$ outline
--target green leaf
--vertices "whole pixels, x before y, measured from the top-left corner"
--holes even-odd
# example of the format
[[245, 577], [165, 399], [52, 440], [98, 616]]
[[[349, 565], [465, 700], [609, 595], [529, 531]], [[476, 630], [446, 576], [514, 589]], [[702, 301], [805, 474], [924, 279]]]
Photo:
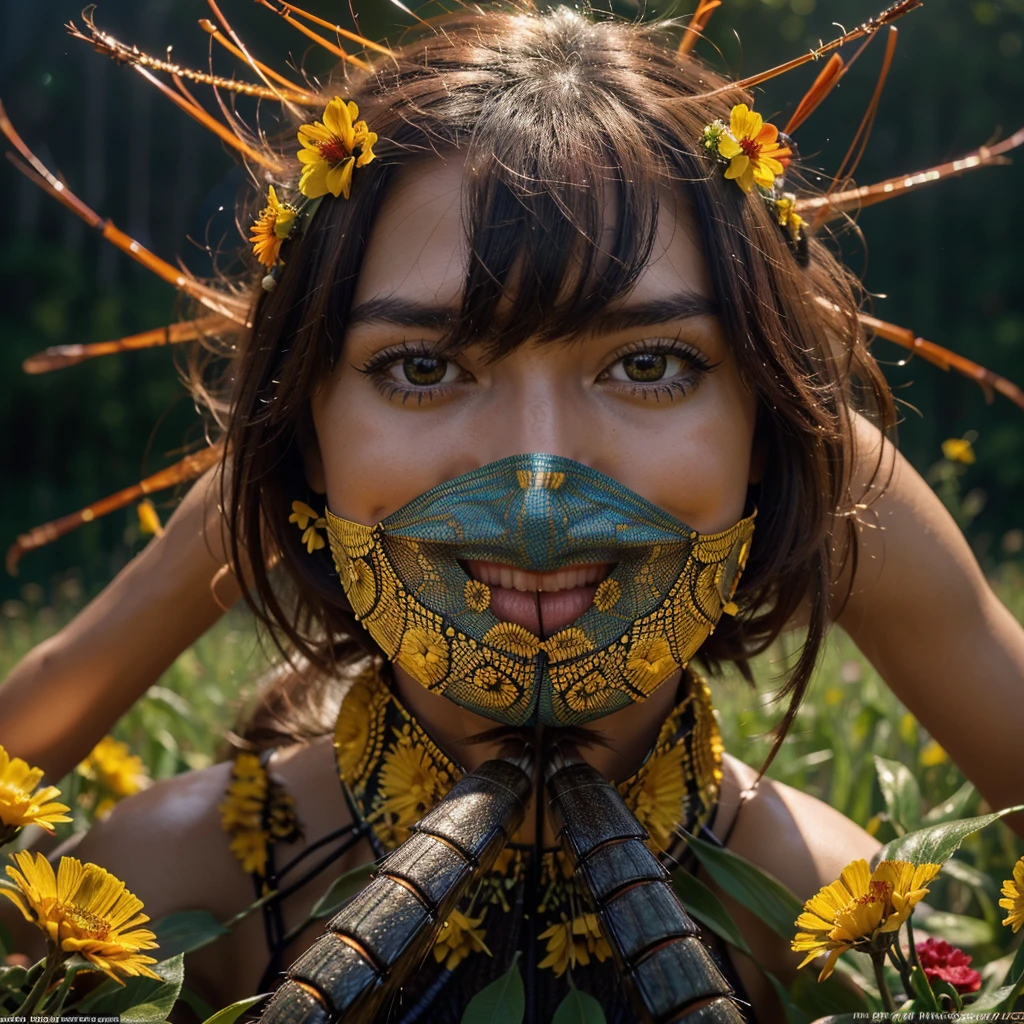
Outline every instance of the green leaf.
[[181, 992], [179, 994], [179, 1001], [191, 1008], [199, 1020], [204, 1021], [208, 1018], [213, 1016], [215, 1012], [212, 1006], [196, 993], [187, 986], [183, 985]]
[[963, 1001], [960, 994], [953, 985], [947, 981], [940, 979], [935, 979], [930, 983], [935, 994], [941, 1001], [941, 996], [946, 996], [954, 1009], [959, 1010], [963, 1009]]
[[921, 812], [921, 795], [917, 781], [908, 768], [900, 762], [884, 759], [875, 754], [874, 763], [880, 787], [890, 819], [903, 832], [908, 832], [916, 828], [920, 824]]
[[786, 1015], [787, 1024], [810, 1024], [812, 1019], [811, 1015], [796, 1006], [790, 997], [789, 989], [780, 982], [771, 972], [762, 971], [773, 987]]
[[916, 995], [915, 1002], [920, 1004], [927, 1010], [939, 1011], [940, 1007], [937, 999], [922, 968], [915, 966], [911, 968], [910, 979], [911, 985]]
[[972, 1015], [980, 1013], [991, 1013], [1008, 1007], [1004, 1005], [1013, 995], [1016, 989], [1015, 985], [1006, 985], [998, 988], [984, 997], [969, 1004], [969, 1010]]
[[240, 1000], [233, 1003], [210, 1016], [205, 1020], [203, 1024], [233, 1024], [241, 1015], [254, 1006], [267, 998], [267, 994], [260, 994], [255, 996]]
[[995, 929], [987, 922], [971, 917], [943, 912], [935, 912], [926, 916], [922, 915], [915, 916], [914, 923], [915, 930], [919, 930], [939, 939], [943, 939], [955, 946], [962, 947], [973, 947], [986, 944], [995, 940], [996, 936]]
[[606, 1024], [606, 1019], [600, 1003], [592, 996], [572, 987], [566, 997], [558, 1006], [552, 1019], [552, 1024]]
[[883, 846], [872, 859], [872, 866], [883, 860], [904, 860], [916, 865], [927, 863], [942, 864], [952, 856], [965, 838], [1008, 814], [1024, 810], [1024, 805], [1017, 805], [991, 814], [932, 825], [898, 838]]
[[317, 902], [310, 913], [310, 918], [314, 920], [332, 916], [350, 899], [363, 889], [372, 876], [375, 865], [371, 862], [359, 866], [343, 874], [333, 882], [326, 892]]
[[1007, 975], [1007, 983], [1015, 984], [1024, 979], [1024, 942], [1018, 947], [1017, 951]]
[[673, 873], [672, 882], [676, 892], [688, 913], [702, 924], [736, 948], [752, 957], [748, 946], [728, 911], [715, 894], [691, 873], [680, 868]]
[[181, 953], [190, 953], [211, 943], [221, 936], [229, 934], [229, 930], [207, 911], [194, 910], [175, 913], [161, 919], [154, 927], [160, 954], [166, 959]]
[[0, 966], [0, 993], [5, 992], [18, 992], [24, 988], [28, 975], [28, 969], [21, 966], [7, 965], [9, 966]]
[[953, 857], [945, 863], [943, 873], [948, 876], [970, 887], [977, 893], [982, 893], [993, 896], [997, 893], [996, 885], [990, 876], [965, 862]]
[[499, 978], [477, 993], [468, 1004], [461, 1019], [461, 1024], [521, 1024], [525, 1015], [525, 995], [522, 977], [518, 967], [519, 954], [517, 953], [509, 970]]
[[718, 886], [761, 919], [788, 943], [795, 934], [795, 920], [803, 910], [803, 905], [792, 892], [776, 879], [740, 856], [689, 834], [684, 833], [687, 843], [701, 864]]
[[823, 983], [817, 981], [815, 972], [806, 969], [799, 972], [789, 989], [791, 999], [799, 1009], [807, 1013], [814, 1020], [826, 1016], [850, 1013], [867, 1013], [868, 1007], [863, 994], [841, 976], [835, 973]]
[[159, 1024], [167, 1018], [180, 992], [183, 981], [183, 953], [153, 966], [153, 971], [160, 976], [160, 980], [142, 977], [127, 977], [123, 986], [108, 978], [76, 1008], [95, 1016], [120, 1015], [123, 1022], [130, 1020], [135, 1024]]
[[945, 801], [937, 805], [925, 814], [922, 822], [927, 825], [936, 824], [962, 818], [970, 805], [974, 802], [976, 795], [976, 789], [970, 782], [966, 782]]

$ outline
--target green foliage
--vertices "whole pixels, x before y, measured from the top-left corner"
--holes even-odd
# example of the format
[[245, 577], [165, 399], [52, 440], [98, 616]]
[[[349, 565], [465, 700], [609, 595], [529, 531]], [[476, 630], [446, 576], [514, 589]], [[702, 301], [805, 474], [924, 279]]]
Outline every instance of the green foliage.
[[242, 1015], [266, 998], [266, 994], [260, 994], [233, 1003], [204, 1020], [204, 1024], [233, 1024]]
[[519, 954], [517, 952], [511, 966], [507, 972], [479, 992], [470, 1000], [461, 1019], [461, 1024], [521, 1024], [525, 1014], [525, 993], [523, 981], [518, 965]]
[[925, 863], [942, 864], [954, 854], [965, 839], [1008, 814], [1024, 809], [1024, 804], [990, 814], [967, 819], [948, 821], [907, 834], [888, 843], [879, 850], [874, 859], [876, 864], [882, 860], [904, 860], [916, 865]]
[[194, 910], [171, 914], [157, 922], [153, 927], [160, 953], [166, 958], [195, 951], [215, 941], [220, 937], [229, 933], [229, 929], [222, 924], [207, 911]]
[[130, 1021], [134, 1024], [158, 1024], [166, 1020], [181, 990], [184, 978], [183, 955], [179, 954], [174, 957], [153, 966], [153, 971], [161, 977], [160, 981], [143, 977], [134, 977], [126, 979], [123, 985], [111, 979], [107, 979], [75, 1008], [95, 1016], [120, 1015], [122, 1021]]
[[552, 1024], [605, 1024], [606, 1019], [600, 1004], [594, 997], [573, 987], [565, 998], [558, 1006], [552, 1019]]
[[310, 913], [310, 919], [321, 919], [331, 916], [340, 910], [342, 906], [363, 888], [370, 879], [375, 868], [373, 862], [352, 868], [334, 881], [323, 896], [318, 900]]

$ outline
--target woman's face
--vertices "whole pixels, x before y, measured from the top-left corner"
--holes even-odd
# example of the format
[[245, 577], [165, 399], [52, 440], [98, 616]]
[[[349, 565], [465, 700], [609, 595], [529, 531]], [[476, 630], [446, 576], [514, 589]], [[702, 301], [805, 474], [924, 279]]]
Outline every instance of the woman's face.
[[[488, 364], [475, 346], [449, 361], [439, 356], [444, 312], [458, 310], [468, 260], [461, 216], [462, 162], [437, 160], [411, 167], [396, 181], [377, 220], [359, 280], [341, 361], [311, 403], [320, 456], [306, 460], [312, 487], [326, 493], [328, 507], [339, 516], [371, 526], [436, 485], [509, 455], [544, 452], [570, 458], [608, 475], [700, 532], [719, 532], [741, 519], [751, 471], [756, 401], [742, 383], [715, 310], [703, 259], [687, 209], [666, 191], [662, 201], [657, 241], [649, 262], [627, 299], [610, 308], [598, 331], [565, 343], [526, 343], [498, 362]], [[606, 569], [583, 567], [583, 574], [542, 580], [499, 580], [482, 567], [484, 583], [511, 590], [580, 591], [577, 603], [565, 592], [544, 622], [553, 629], [574, 619], [588, 606], [593, 585]], [[506, 617], [531, 627], [534, 601], [509, 598]]]

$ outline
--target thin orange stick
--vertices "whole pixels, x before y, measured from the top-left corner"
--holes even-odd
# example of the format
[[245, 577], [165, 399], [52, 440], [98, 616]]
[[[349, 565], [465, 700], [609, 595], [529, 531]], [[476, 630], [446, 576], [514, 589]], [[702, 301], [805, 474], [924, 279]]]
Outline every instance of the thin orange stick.
[[246, 324], [247, 303], [231, 295], [202, 284], [191, 276], [163, 260], [119, 229], [109, 220], [101, 217], [83, 202], [35, 156], [16, 131], [0, 101], [0, 131], [17, 151], [23, 160], [8, 152], [7, 157], [27, 177], [73, 212], [90, 227], [96, 230], [108, 241], [147, 269], [179, 290], [195, 298], [208, 308], [240, 324]]
[[722, 0], [699, 0], [698, 6], [686, 28], [684, 35], [679, 45], [678, 51], [680, 55], [688, 53], [692, 50], [701, 36], [714, 10], [721, 6]]
[[272, 11], [279, 16], [287, 23], [329, 52], [347, 62], [364, 70], [370, 70], [370, 65], [362, 59], [349, 54], [341, 47], [331, 42], [301, 23], [284, 9], [277, 9], [266, 0], [257, 0], [261, 5]]
[[963, 158], [908, 175], [889, 179], [881, 182], [833, 194], [799, 199], [795, 210], [806, 219], [813, 217], [815, 224], [824, 223], [855, 209], [864, 208], [911, 192], [950, 177], [956, 176], [981, 167], [1010, 163], [1004, 154], [1024, 144], [1024, 127], [1000, 143], [982, 147]]
[[22, 365], [23, 372], [34, 375], [45, 373], [75, 365], [92, 358], [129, 351], [191, 342], [211, 334], [233, 333], [242, 330], [241, 326], [221, 316], [212, 316], [175, 323], [117, 339], [89, 344], [71, 344], [50, 347], [27, 358]]
[[861, 325], [871, 332], [917, 354], [945, 371], [954, 370], [978, 383], [991, 404], [995, 393], [1001, 394], [1016, 404], [1019, 408], [1024, 409], [1024, 390], [1011, 381], [952, 351], [915, 335], [913, 331], [862, 313], [857, 316]]
[[919, 7], [923, 5], [923, 0], [900, 0], [875, 17], [871, 18], [856, 28], [796, 58], [768, 70], [704, 93], [689, 97], [682, 97], [682, 101], [704, 101], [712, 97], [740, 90], [746, 90], [801, 66], [809, 62], [819, 60], [847, 43], [873, 34]]
[[132, 486], [100, 500], [79, 511], [37, 527], [18, 537], [8, 550], [6, 556], [6, 569], [11, 576], [17, 575], [18, 562], [25, 553], [49, 544], [80, 526], [124, 507], [144, 496], [162, 491], [197, 478], [221, 458], [224, 445], [218, 443], [191, 455]]
[[783, 134], [790, 135], [796, 131], [819, 106], [845, 74], [848, 67], [839, 53], [833, 53], [825, 67], [819, 74], [808, 91], [800, 101], [783, 130]]
[[894, 57], [899, 30], [894, 26], [889, 29], [886, 50], [873, 93], [854, 138], [835, 176], [832, 188], [840, 181], [853, 175], [863, 156], [877, 113], [885, 83]]
[[277, 91], [249, 82], [214, 75], [153, 57], [133, 46], [129, 46], [97, 28], [90, 14], [86, 13], [83, 18], [89, 34], [82, 32], [72, 21], [65, 26], [72, 37], [90, 43], [96, 51], [109, 57], [118, 63], [134, 66], [138, 65], [197, 83], [243, 95], [278, 101], [282, 99], [282, 95]]
[[[264, 74], [289, 90], [286, 94], [296, 102], [314, 106], [319, 100], [315, 94], [309, 92], [268, 66], [258, 61], [253, 58], [253, 62]], [[204, 18], [197, 21], [201, 28], [206, 32], [220, 45], [234, 56], [244, 62], [248, 63], [245, 53], [224, 36], [213, 22]]]
[[[358, 44], [367, 49], [376, 51], [386, 56], [393, 56], [393, 51], [389, 48], [343, 27], [307, 12], [284, 0], [279, 0], [281, 6], [291, 13], [326, 28], [333, 30], [340, 36]], [[264, 7], [274, 10], [271, 4], [265, 0], [259, 0]]]

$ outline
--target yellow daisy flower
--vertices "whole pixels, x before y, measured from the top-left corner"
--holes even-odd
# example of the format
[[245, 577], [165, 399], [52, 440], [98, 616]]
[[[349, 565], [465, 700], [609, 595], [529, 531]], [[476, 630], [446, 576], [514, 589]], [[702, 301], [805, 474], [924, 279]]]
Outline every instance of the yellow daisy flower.
[[577, 965], [587, 966], [592, 956], [602, 963], [611, 957], [611, 950], [599, 927], [596, 914], [586, 913], [574, 918], [571, 922], [566, 920], [553, 925], [539, 935], [538, 939], [546, 941], [546, 957], [538, 965], [541, 969], [552, 968], [558, 977]]
[[127, 890], [123, 882], [94, 864], [85, 864], [74, 858], [62, 857], [56, 873], [43, 855], [24, 851], [11, 856], [17, 867], [7, 866], [6, 873], [20, 890], [0, 889], [0, 893], [12, 901], [28, 921], [38, 926], [46, 934], [51, 945], [69, 956], [77, 954], [122, 985], [120, 975], [160, 978], [147, 965], [158, 962], [141, 951], [157, 948], [154, 932], [141, 927], [150, 919], [142, 911], [143, 903]]
[[1012, 879], [1004, 881], [1001, 890], [1003, 898], [999, 902], [999, 906], [1009, 912], [1001, 924], [1011, 927], [1014, 933], [1018, 932], [1024, 924], [1024, 856], [1014, 866]]
[[479, 927], [484, 917], [470, 918], [457, 910], [453, 910], [448, 916], [440, 932], [433, 948], [434, 959], [439, 963], [443, 962], [446, 969], [452, 971], [472, 952], [479, 951], [492, 955], [483, 940], [485, 932]]
[[[941, 865], [928, 863], [916, 866], [904, 861], [883, 861], [870, 873], [867, 861], [860, 859], [847, 865], [838, 880], [823, 888], [804, 905], [804, 910], [795, 923], [800, 930], [791, 944], [792, 950], [807, 954], [799, 966], [803, 967], [820, 954], [827, 952], [828, 958], [818, 980], [823, 982], [832, 974], [838, 956], [850, 949], [865, 951], [874, 948], [884, 948], [910, 915], [914, 907], [928, 892], [927, 885], [939, 872]], [[889, 936], [880, 942], [880, 936]]]
[[327, 104], [322, 120], [300, 126], [297, 138], [303, 147], [297, 155], [303, 166], [299, 186], [300, 192], [308, 198], [317, 198], [328, 194], [349, 198], [354, 167], [363, 167], [375, 158], [372, 148], [378, 139], [377, 134], [369, 131], [365, 121], [357, 120], [359, 112], [356, 104], [336, 97]]
[[482, 582], [472, 579], [467, 579], [464, 588], [464, 599], [468, 609], [480, 613], [486, 611], [490, 604], [491, 595], [490, 588]]
[[107, 788], [117, 797], [125, 797], [135, 794], [151, 784], [147, 769], [141, 757], [131, 754], [128, 745], [109, 736], [104, 736], [77, 769], [79, 774]]
[[755, 184], [770, 189], [776, 177], [783, 174], [786, 162], [791, 155], [791, 149], [778, 143], [779, 131], [774, 125], [764, 123], [762, 117], [742, 103], [734, 106], [731, 112], [729, 130], [722, 133], [718, 141], [718, 153], [730, 162], [724, 174], [727, 179], [734, 180], [746, 192], [750, 192]]
[[266, 205], [252, 225], [250, 240], [253, 245], [253, 252], [259, 262], [270, 269], [277, 263], [283, 241], [288, 237], [293, 227], [298, 211], [296, 207], [290, 204], [280, 202], [274, 187], [269, 185]]
[[386, 752], [379, 779], [380, 792], [383, 799], [377, 814], [389, 817], [397, 838], [400, 842], [409, 837], [408, 826], [414, 823], [437, 804], [447, 791], [447, 774], [439, 772], [427, 750], [407, 737], [403, 737]]
[[944, 457], [949, 461], [970, 465], [976, 463], [976, 457], [970, 440], [963, 438], [952, 438], [944, 441], [941, 446]]
[[300, 501], [292, 501], [292, 513], [289, 517], [288, 522], [296, 524], [300, 530], [304, 530], [301, 540], [310, 554], [324, 547], [326, 542], [324, 538], [318, 531], [327, 528], [327, 520], [305, 503]]
[[636, 818], [650, 834], [650, 843], [657, 851], [666, 849], [676, 833], [677, 824], [684, 819], [684, 805], [687, 797], [686, 774], [683, 762], [687, 754], [684, 744], [677, 744], [662, 752], [654, 754], [640, 770], [638, 782], [632, 789], [629, 802]]
[[70, 822], [71, 818], [65, 815], [69, 807], [54, 800], [61, 793], [56, 787], [48, 786], [35, 791], [44, 774], [41, 769], [31, 767], [21, 758], [10, 758], [5, 749], [0, 745], [0, 846], [9, 842], [20, 829], [27, 825], [36, 825], [53, 834], [55, 824]]

